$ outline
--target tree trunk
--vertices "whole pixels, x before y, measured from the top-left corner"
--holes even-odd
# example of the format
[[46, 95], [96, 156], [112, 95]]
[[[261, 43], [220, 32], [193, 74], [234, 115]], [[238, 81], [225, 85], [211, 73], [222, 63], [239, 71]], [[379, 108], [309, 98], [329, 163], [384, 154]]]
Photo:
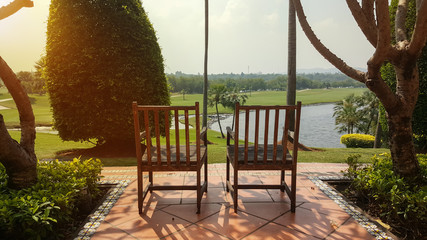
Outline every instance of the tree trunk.
[[204, 75], [203, 96], [203, 112], [202, 125], [203, 127], [207, 127], [208, 97], [208, 72], [207, 74], [208, 68], [208, 51], [209, 21], [209, 0], [205, 0], [205, 40], [204, 67]]
[[35, 137], [36, 137], [35, 128], [35, 120], [30, 101], [16, 76], [4, 60], [0, 56], [0, 76], [13, 98], [17, 107], [19, 113], [21, 126], [21, 139], [19, 144], [11, 138], [6, 128], [2, 115], [0, 113], [0, 161], [4, 166], [9, 177], [8, 184], [9, 187], [18, 189], [25, 188], [34, 184], [37, 180], [37, 160], [34, 149]]
[[220, 130], [222, 137], [223, 138], [225, 138], [225, 134], [224, 136], [222, 128], [220, 121], [220, 118], [218, 108], [218, 104], [217, 102], [215, 103], [216, 109], [217, 117]]
[[375, 137], [374, 148], [380, 148], [381, 146], [382, 129], [382, 127], [380, 121], [380, 112], [378, 109], [378, 116], [376, 129], [375, 133]]
[[393, 164], [393, 170], [401, 176], [409, 179], [418, 176], [419, 170], [420, 172], [420, 167], [416, 157], [413, 141], [412, 126], [411, 117], [401, 114], [397, 113], [387, 117], [388, 121], [390, 142], [390, 148]]
[[[295, 105], [296, 101], [296, 14], [294, 6], [293, 1], [289, 1], [288, 32], [288, 68], [287, 73], [288, 77], [287, 98], [287, 105]], [[294, 125], [295, 121], [293, 113], [292, 115], [291, 113], [290, 124], [289, 130], [294, 131]]]

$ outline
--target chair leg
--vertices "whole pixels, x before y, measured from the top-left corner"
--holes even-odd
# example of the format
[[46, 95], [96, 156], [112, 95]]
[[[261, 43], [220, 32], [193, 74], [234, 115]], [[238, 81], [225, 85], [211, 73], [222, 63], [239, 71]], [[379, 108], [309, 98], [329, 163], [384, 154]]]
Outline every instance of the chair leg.
[[201, 188], [201, 173], [199, 168], [197, 171], [197, 210], [196, 214], [200, 214], [201, 202], [202, 195]]
[[138, 174], [137, 178], [138, 184], [137, 182], [138, 192], [138, 206], [139, 214], [143, 213], [142, 212], [143, 206], [143, 175], [142, 171], [138, 170]]
[[234, 168], [234, 179], [233, 194], [234, 210], [235, 213], [237, 213], [238, 195], [238, 175], [237, 166], [233, 166]]
[[285, 171], [283, 170], [281, 170], [281, 175], [280, 184], [281, 186], [280, 191], [283, 192], [285, 191], [285, 187], [284, 184], [285, 186], [284, 180], [285, 182]]
[[207, 192], [208, 186], [208, 169], [207, 156], [204, 164], [205, 166], [204, 180], [205, 180], [206, 187], [205, 192]]
[[296, 203], [296, 168], [292, 169], [291, 184], [291, 212], [295, 213]]
[[230, 178], [230, 162], [228, 157], [227, 155], [226, 168], [226, 190], [228, 193], [230, 189], [229, 188], [227, 183], [229, 182]]
[[[153, 173], [151, 170], [149, 173], [149, 185], [150, 183], [152, 187], [154, 185], [153, 180]], [[153, 191], [151, 187], [150, 189], [150, 193], [154, 192]]]

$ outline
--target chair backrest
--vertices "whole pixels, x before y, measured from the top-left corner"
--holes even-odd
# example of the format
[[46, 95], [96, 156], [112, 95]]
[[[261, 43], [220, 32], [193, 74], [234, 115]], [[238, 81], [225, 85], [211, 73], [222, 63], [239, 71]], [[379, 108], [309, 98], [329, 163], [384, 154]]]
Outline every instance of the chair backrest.
[[[132, 102], [133, 110], [135, 133], [136, 154], [138, 161], [142, 160], [141, 138], [145, 139], [147, 159], [148, 165], [167, 166], [190, 166], [190, 149], [191, 141], [195, 141], [195, 148], [197, 152], [197, 159], [200, 160], [200, 143], [201, 145], [200, 134], [199, 103], [197, 101], [194, 106], [170, 106], [148, 105], [138, 105], [137, 102]], [[185, 139], [182, 143], [180, 140], [180, 126], [179, 117], [183, 113], [185, 123], [183, 125]], [[189, 119], [191, 115], [195, 117], [195, 131], [191, 135]], [[164, 137], [165, 144], [161, 146], [161, 138]], [[174, 129], [171, 128], [172, 117], [173, 119]], [[174, 145], [174, 152], [171, 152], [171, 145]], [[175, 134], [175, 139], [170, 138]], [[152, 162], [154, 157], [157, 162]]]
[[[299, 135], [301, 108], [301, 102], [298, 102], [297, 105], [291, 106], [242, 106], [238, 103], [236, 103], [235, 114], [235, 128], [236, 138], [238, 138], [240, 129], [242, 127], [244, 137], [243, 139], [245, 148], [243, 164], [248, 164], [248, 152], [249, 146], [253, 146], [254, 163], [276, 163], [278, 146], [282, 147], [283, 151], [281, 151], [283, 155], [280, 159], [286, 159], [286, 155], [288, 152], [288, 139], [290, 135], [293, 139], [293, 149], [289, 149], [292, 150], [292, 163], [296, 164], [297, 153], [298, 151]], [[258, 155], [259, 145], [264, 145], [265, 152], [263, 152], [262, 159], [258, 159]], [[235, 141], [235, 158], [238, 159], [238, 145]], [[295, 119], [293, 129], [292, 129], [290, 125], [291, 119]], [[240, 120], [240, 116], [241, 112], [244, 116], [244, 122]], [[283, 134], [281, 139], [279, 139], [279, 133], [281, 130]], [[260, 126], [264, 128], [264, 131], [260, 131]], [[254, 138], [249, 139], [251, 134]], [[264, 117], [260, 117], [263, 113]], [[282, 126], [281, 121], [284, 125]], [[269, 148], [266, 147], [268, 144]]]

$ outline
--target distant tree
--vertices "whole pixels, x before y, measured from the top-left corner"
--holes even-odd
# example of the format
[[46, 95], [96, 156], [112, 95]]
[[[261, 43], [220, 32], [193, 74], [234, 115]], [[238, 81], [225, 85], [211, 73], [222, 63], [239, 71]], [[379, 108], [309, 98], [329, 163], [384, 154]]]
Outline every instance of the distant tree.
[[208, 104], [210, 107], [215, 106], [218, 122], [219, 125], [222, 138], [226, 138], [222, 130], [222, 126], [221, 126], [219, 113], [218, 108], [218, 104], [222, 104], [225, 108], [225, 99], [227, 94], [227, 90], [224, 84], [216, 84], [215, 85], [211, 85], [209, 88], [208, 95]]
[[[3, 117], [0, 113], [0, 162], [5, 167], [8, 178], [7, 182], [9, 187], [19, 189], [25, 188], [35, 184], [37, 181], [37, 159], [34, 148], [36, 135], [35, 128], [35, 120], [29, 97], [25, 92], [16, 75], [4, 60], [0, 56], [0, 77], [13, 98], [19, 113], [21, 129], [21, 134], [20, 143], [12, 139], [6, 128]], [[0, 19], [3, 19], [15, 13], [20, 9], [24, 7], [33, 7], [33, 2], [28, 0], [15, 0], [5, 6], [0, 8]]]
[[[420, 179], [420, 166], [416, 157], [413, 140], [412, 123], [412, 117], [418, 97], [419, 87], [419, 70], [416, 62], [421, 55], [427, 39], [427, 1], [419, 0], [397, 1], [397, 8], [389, 9], [389, 0], [374, 0], [368, 1], [346, 0], [347, 4], [355, 20], [367, 39], [375, 48], [375, 52], [367, 62], [367, 72], [363, 72], [351, 67], [327, 48], [314, 33], [306, 17], [300, 0], [293, 0], [300, 24], [307, 37], [319, 53], [344, 74], [366, 85], [378, 98], [386, 110], [390, 140], [390, 146], [394, 172], [408, 180]], [[396, 72], [396, 83], [398, 87], [394, 91], [383, 79], [380, 72], [381, 66], [387, 62], [391, 63]], [[415, 2], [416, 19], [407, 18], [411, 1]], [[395, 24], [391, 26], [390, 11], [395, 11]], [[414, 30], [409, 36], [407, 32], [408, 25], [412, 25]], [[395, 28], [395, 36], [392, 35], [392, 28]]]
[[242, 93], [241, 94], [237, 88], [234, 88], [233, 91], [229, 92], [227, 92], [223, 100], [223, 103], [224, 107], [229, 108], [233, 110], [232, 129], [234, 129], [234, 126], [235, 110], [236, 103], [240, 103], [241, 105], [245, 104], [248, 97], [246, 94]]
[[139, 0], [51, 0], [50, 11], [47, 28], [46, 63], [47, 86], [50, 97], [55, 127], [63, 140], [82, 141], [95, 139], [99, 145], [115, 147], [126, 146], [131, 147], [134, 141], [131, 105], [132, 101], [136, 101], [140, 104], [157, 105], [170, 105], [170, 99], [161, 52], [154, 30]]
[[338, 125], [337, 130], [340, 132], [347, 132], [347, 134], [351, 134], [355, 132], [359, 123], [361, 120], [361, 116], [358, 111], [357, 98], [352, 94], [343, 99], [341, 102], [335, 103], [333, 117], [335, 117], [335, 125]]
[[359, 124], [358, 131], [363, 133], [366, 134], [375, 134], [375, 129], [378, 118], [379, 108], [379, 101], [378, 99], [373, 92], [369, 91], [365, 91], [361, 96], [356, 97], [357, 101], [359, 115], [361, 116], [361, 123]]
[[23, 87], [27, 94], [44, 94], [46, 91], [44, 87], [45, 86], [45, 82], [43, 78], [39, 77], [38, 78], [38, 74], [31, 72], [25, 71], [21, 71], [16, 74], [18, 79], [20, 80]]

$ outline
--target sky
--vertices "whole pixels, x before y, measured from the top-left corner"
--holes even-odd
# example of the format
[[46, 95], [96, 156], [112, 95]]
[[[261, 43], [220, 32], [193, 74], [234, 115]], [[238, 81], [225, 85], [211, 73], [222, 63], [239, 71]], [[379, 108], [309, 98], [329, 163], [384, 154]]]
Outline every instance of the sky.
[[[288, 0], [209, 0], [209, 40], [208, 73], [287, 73], [287, 52]], [[204, 48], [204, 0], [142, 0], [142, 5], [155, 29], [165, 62], [165, 73], [181, 72], [195, 74], [203, 74]], [[324, 44], [351, 66], [359, 68], [366, 68], [366, 62], [375, 50], [368, 42], [356, 24], [344, 0], [301, 0], [308, 19], [314, 31]], [[33, 0], [35, 6], [31, 8], [23, 8], [15, 14], [0, 21], [0, 55], [15, 72], [22, 71], [35, 71], [34, 64], [45, 53], [46, 27], [49, 11], [50, 0]], [[297, 23], [297, 70], [301, 72], [311, 69], [329, 69], [334, 68], [311, 45]], [[0, 0], [0, 6], [5, 5], [12, 0]]]

